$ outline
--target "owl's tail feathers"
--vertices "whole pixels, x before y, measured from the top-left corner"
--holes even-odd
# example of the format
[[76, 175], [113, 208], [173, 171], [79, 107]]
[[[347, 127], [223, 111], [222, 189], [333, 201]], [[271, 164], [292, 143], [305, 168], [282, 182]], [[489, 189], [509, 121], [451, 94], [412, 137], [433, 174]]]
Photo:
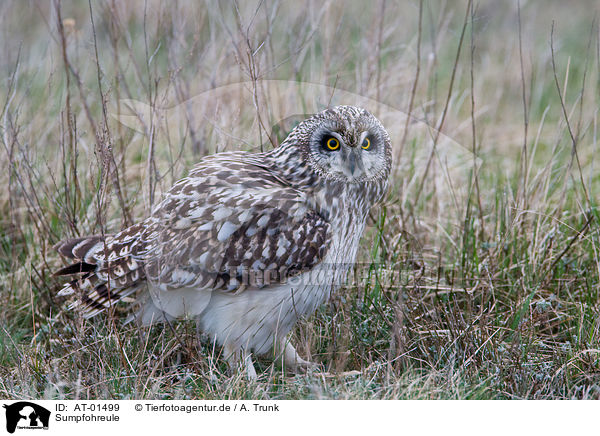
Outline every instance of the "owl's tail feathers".
[[84, 317], [90, 318], [134, 293], [144, 282], [145, 275], [140, 263], [131, 255], [130, 251], [124, 244], [114, 240], [113, 236], [88, 236], [90, 237], [70, 239], [60, 242], [54, 248], [65, 257], [76, 260], [75, 262], [55, 272], [55, 276], [82, 274], [68, 283], [58, 292], [57, 296], [69, 296], [75, 294], [80, 298], [69, 305], [69, 309], [80, 308]]

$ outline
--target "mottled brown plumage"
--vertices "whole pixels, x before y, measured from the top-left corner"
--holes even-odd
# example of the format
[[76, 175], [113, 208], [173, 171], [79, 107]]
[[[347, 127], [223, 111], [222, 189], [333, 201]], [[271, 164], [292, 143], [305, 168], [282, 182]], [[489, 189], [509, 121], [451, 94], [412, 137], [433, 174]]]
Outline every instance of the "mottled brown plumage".
[[136, 316], [145, 324], [170, 318], [195, 317], [201, 329], [225, 346], [226, 356], [232, 360], [243, 358], [252, 377], [255, 373], [248, 353], [282, 353], [287, 364], [293, 366], [304, 362], [284, 339], [299, 317], [313, 312], [343, 280], [354, 259], [370, 207], [386, 193], [391, 162], [391, 144], [387, 134], [377, 119], [365, 110], [349, 106], [339, 106], [319, 113], [299, 124], [279, 147], [268, 153], [228, 152], [205, 157], [188, 175], [173, 186], [147, 219], [114, 235], [86, 237], [61, 242], [56, 248], [64, 256], [76, 261], [56, 274], [83, 274], [63, 287], [59, 295], [79, 294], [73, 307], [81, 307], [85, 316], [92, 316], [138, 290], [141, 307]]

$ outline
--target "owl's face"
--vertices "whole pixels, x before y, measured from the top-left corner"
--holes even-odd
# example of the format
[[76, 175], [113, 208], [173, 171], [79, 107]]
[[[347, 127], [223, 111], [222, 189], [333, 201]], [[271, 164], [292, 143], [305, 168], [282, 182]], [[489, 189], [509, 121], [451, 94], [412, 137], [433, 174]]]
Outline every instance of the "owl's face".
[[389, 136], [379, 121], [366, 110], [351, 106], [338, 106], [319, 113], [300, 124], [298, 128], [305, 133], [303, 141], [298, 141], [305, 147], [304, 154], [308, 164], [320, 177], [352, 183], [363, 182], [387, 178], [391, 164], [391, 145]]

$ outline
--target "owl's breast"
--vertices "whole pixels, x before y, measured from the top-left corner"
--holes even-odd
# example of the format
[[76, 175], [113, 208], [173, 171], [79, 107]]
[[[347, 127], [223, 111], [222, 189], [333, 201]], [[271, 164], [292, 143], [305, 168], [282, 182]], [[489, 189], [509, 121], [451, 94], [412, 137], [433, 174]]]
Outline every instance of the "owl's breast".
[[366, 199], [351, 191], [347, 191], [330, 199], [328, 212], [329, 222], [331, 226], [331, 233], [326, 254], [320, 268], [329, 272], [330, 280], [334, 289], [343, 285], [346, 281], [348, 272], [355, 263], [358, 249], [365, 227], [369, 209], [371, 205], [366, 203]]

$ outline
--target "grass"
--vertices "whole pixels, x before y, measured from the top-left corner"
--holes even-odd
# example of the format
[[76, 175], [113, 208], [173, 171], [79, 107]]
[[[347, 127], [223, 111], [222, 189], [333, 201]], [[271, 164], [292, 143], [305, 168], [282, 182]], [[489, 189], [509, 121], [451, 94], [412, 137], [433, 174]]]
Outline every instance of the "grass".
[[[102, 1], [91, 4], [32, 1], [27, 9], [10, 0], [0, 5], [0, 184], [0, 398], [204, 398], [547, 399], [600, 398], [600, 231], [597, 127], [600, 92], [600, 45], [595, 2], [533, 4], [449, 1], [440, 3], [380, 1], [371, 10], [356, 2], [313, 2], [301, 11], [281, 3], [201, 4]], [[122, 323], [124, 308], [88, 321], [66, 310], [67, 302], [55, 296], [62, 283], [51, 274], [63, 264], [51, 245], [69, 236], [115, 231], [147, 215], [162, 192], [204, 155], [225, 149], [255, 149], [270, 146], [265, 133], [280, 121], [298, 122], [294, 115], [314, 112], [315, 102], [352, 103], [381, 102], [379, 113], [394, 142], [394, 179], [387, 200], [373, 211], [358, 255], [362, 280], [348, 284], [292, 333], [300, 354], [322, 364], [321, 372], [287, 375], [267, 359], [259, 361], [260, 377], [255, 384], [228, 372], [216, 349], [188, 321], [141, 330]], [[143, 107], [168, 108], [163, 118], [137, 116]], [[296, 86], [263, 82], [275, 79], [298, 82]], [[245, 90], [219, 87], [242, 82]]]

